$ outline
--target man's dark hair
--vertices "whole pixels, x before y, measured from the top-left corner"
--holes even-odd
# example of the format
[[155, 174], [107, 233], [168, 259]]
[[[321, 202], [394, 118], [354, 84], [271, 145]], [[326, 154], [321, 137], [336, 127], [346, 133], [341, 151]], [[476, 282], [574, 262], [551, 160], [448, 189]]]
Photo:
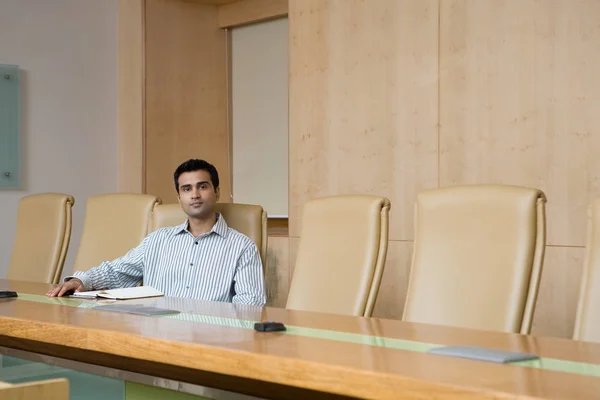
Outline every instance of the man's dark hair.
[[210, 176], [211, 182], [215, 191], [219, 186], [219, 178], [217, 170], [213, 165], [204, 160], [198, 159], [191, 159], [178, 166], [174, 173], [174, 181], [177, 193], [179, 193], [179, 184], [178, 180], [181, 174], [188, 172], [192, 172], [196, 171], [203, 170], [208, 172]]

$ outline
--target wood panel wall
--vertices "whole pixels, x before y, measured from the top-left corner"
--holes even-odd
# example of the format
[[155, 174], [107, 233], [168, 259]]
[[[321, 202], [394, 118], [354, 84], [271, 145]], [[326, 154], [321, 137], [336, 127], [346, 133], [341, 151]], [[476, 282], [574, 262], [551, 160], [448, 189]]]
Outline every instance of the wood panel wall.
[[600, 119], [594, 115], [600, 101], [600, 24], [600, 2], [593, 0], [439, 0], [382, 0], [367, 2], [356, 0], [289, 0], [290, 49], [290, 237], [288, 253], [291, 264], [282, 269], [291, 275], [294, 247], [300, 232], [301, 206], [310, 198], [343, 193], [370, 193], [388, 197], [392, 202], [389, 255], [375, 316], [400, 318], [409, 276], [413, 234], [413, 206], [417, 192], [426, 188], [475, 183], [502, 183], [539, 187], [547, 193], [548, 247], [533, 333], [566, 337], [572, 334], [586, 232], [586, 206], [593, 197], [600, 195]]
[[176, 0], [145, 0], [145, 192], [159, 196], [165, 204], [177, 201], [173, 180], [173, 172], [180, 163], [190, 158], [202, 158], [214, 164], [219, 171], [222, 202], [229, 202], [231, 190], [230, 169], [230, 135], [228, 122], [227, 41], [226, 32], [218, 27], [218, 10], [216, 5]]
[[363, 193], [387, 196], [392, 201], [390, 239], [394, 241], [412, 240], [412, 211], [396, 205], [410, 203], [419, 190], [437, 186], [438, 132], [438, 87], [437, 80], [438, 58], [438, 12], [436, 0], [388, 0], [373, 2], [355, 1], [303, 0], [290, 2], [290, 42], [289, 155], [290, 195], [289, 214], [290, 236], [299, 237], [301, 207], [307, 199], [340, 193]]
[[292, 0], [289, 7], [290, 47], [290, 150], [289, 215], [290, 237], [299, 238], [302, 206], [307, 199], [343, 193], [365, 193], [388, 197], [392, 203], [390, 218], [390, 238], [387, 261], [374, 316], [400, 319], [407, 286], [413, 235], [412, 203], [419, 190], [436, 187], [438, 183], [438, 0], [384, 0], [375, 2], [315, 0]]
[[119, 157], [118, 176], [118, 188], [120, 192], [143, 193], [144, 127], [144, 11], [145, 7], [144, 0], [120, 0], [119, 5], [118, 27], [119, 31], [118, 56], [118, 66], [119, 70], [118, 85], [119, 104], [118, 111], [118, 153]]

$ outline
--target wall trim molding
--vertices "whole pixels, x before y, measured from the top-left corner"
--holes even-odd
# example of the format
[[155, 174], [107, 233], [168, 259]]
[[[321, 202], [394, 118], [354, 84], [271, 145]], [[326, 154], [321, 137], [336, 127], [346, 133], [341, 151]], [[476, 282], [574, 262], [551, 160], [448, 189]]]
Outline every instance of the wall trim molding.
[[225, 4], [218, 7], [218, 24], [219, 28], [230, 28], [249, 24], [272, 19], [284, 17], [288, 16], [288, 0], [239, 0], [229, 4]]

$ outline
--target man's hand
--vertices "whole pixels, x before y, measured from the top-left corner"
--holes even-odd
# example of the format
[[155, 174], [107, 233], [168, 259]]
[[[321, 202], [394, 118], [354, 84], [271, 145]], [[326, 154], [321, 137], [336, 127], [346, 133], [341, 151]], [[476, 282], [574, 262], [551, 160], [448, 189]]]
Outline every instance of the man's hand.
[[47, 294], [47, 296], [52, 297], [61, 297], [67, 292], [71, 290], [75, 292], [80, 292], [84, 290], [83, 282], [79, 279], [73, 278], [68, 281], [50, 290]]

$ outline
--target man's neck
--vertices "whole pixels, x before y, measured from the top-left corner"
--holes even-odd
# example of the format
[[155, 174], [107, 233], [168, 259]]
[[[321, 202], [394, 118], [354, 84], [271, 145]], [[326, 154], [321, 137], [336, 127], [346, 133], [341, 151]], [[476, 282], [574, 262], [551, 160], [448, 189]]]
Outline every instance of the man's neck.
[[195, 237], [197, 237], [203, 234], [211, 231], [217, 220], [217, 213], [213, 213], [205, 218], [195, 218], [189, 217], [188, 220], [189, 221], [188, 228], [189, 232]]

